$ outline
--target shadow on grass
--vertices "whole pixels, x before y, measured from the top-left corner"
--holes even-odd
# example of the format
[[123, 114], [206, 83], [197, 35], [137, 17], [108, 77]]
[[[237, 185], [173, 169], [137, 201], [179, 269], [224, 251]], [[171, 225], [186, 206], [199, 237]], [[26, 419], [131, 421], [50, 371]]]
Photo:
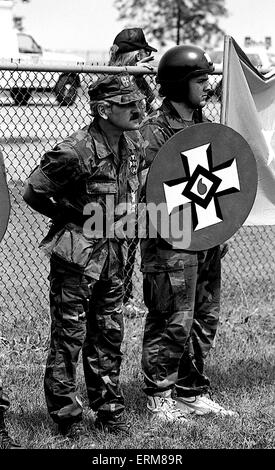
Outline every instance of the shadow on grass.
[[[126, 410], [127, 414], [132, 414], [141, 416], [146, 413], [146, 396], [143, 390], [143, 382], [138, 379], [133, 379], [126, 382], [121, 380], [121, 387], [124, 398]], [[89, 410], [89, 406], [87, 396], [85, 381], [83, 375], [83, 379], [78, 385], [78, 390], [85, 410]]]
[[47, 429], [52, 430], [54, 425], [53, 425], [52, 421], [49, 416], [46, 409], [37, 408], [39, 409], [31, 410], [26, 409], [23, 411], [18, 412], [14, 411], [7, 411], [7, 420], [14, 426], [19, 429], [27, 429], [29, 433], [33, 433], [35, 435], [39, 434]]
[[125, 403], [128, 410], [138, 415], [143, 416], [146, 412], [146, 396], [143, 390], [143, 383], [139, 380], [133, 380], [123, 384], [123, 390], [125, 399]]
[[217, 384], [219, 388], [224, 388], [229, 389], [232, 391], [236, 390], [239, 392], [241, 388], [252, 391], [253, 387], [256, 387], [260, 385], [267, 386], [274, 384], [274, 375], [275, 369], [274, 365], [267, 360], [263, 359], [262, 361], [252, 358], [248, 359], [240, 359], [230, 363], [229, 369], [225, 370], [221, 364], [221, 368], [217, 368], [217, 366], [211, 366], [207, 367], [207, 374], [210, 378], [210, 380]]

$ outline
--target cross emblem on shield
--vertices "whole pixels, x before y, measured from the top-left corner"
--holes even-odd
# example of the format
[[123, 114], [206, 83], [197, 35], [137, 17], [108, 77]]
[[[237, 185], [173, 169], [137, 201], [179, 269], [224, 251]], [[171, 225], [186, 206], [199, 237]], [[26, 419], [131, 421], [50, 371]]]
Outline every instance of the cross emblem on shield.
[[169, 215], [175, 207], [189, 203], [194, 203], [194, 230], [198, 230], [223, 221], [219, 206], [218, 197], [225, 194], [230, 194], [231, 192], [240, 191], [240, 184], [239, 180], [236, 160], [235, 158], [214, 169], [212, 165], [212, 155], [211, 144], [209, 143], [181, 153], [183, 164], [187, 177], [180, 182], [173, 184], [173, 181], [163, 183], [167, 205]]
[[[257, 183], [257, 170], [254, 156], [247, 142], [235, 131], [227, 126], [216, 124], [203, 123], [190, 127], [179, 132], [169, 139], [159, 151], [150, 168], [147, 179], [146, 194], [147, 202], [154, 202], [158, 207], [161, 203], [166, 209], [165, 223], [170, 224], [169, 235], [163, 237], [158, 225], [157, 229], [160, 235], [174, 247], [189, 250], [198, 250], [207, 249], [228, 240], [241, 226], [247, 217], [252, 207], [256, 195]], [[182, 239], [173, 237], [173, 225], [181, 213], [182, 221]]]

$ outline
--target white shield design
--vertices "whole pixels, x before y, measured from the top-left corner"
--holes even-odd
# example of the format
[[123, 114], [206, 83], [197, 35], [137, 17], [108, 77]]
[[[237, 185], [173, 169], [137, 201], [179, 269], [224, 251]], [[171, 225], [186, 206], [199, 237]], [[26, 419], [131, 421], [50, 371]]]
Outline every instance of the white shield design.
[[226, 241], [241, 227], [250, 212], [256, 195], [257, 185], [257, 170], [255, 158], [248, 144], [240, 134], [227, 126], [221, 124], [203, 123], [192, 126], [177, 133], [167, 141], [159, 151], [150, 168], [148, 175], [146, 189], [146, 199], [150, 206], [162, 207], [162, 221], [155, 222], [158, 218], [149, 216], [150, 222], [156, 229], [159, 235], [167, 241], [174, 248], [195, 251], [208, 249]]

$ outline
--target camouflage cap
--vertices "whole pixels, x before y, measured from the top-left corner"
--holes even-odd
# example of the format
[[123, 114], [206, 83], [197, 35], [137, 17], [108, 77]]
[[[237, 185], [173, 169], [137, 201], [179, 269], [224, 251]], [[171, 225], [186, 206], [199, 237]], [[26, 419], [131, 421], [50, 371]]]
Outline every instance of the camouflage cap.
[[134, 82], [129, 75], [123, 74], [125, 75], [114, 75], [108, 76], [98, 80], [94, 83], [89, 86], [89, 96], [91, 101], [107, 100], [119, 104], [127, 104], [131, 102], [139, 101], [146, 98], [139, 90], [137, 86]]

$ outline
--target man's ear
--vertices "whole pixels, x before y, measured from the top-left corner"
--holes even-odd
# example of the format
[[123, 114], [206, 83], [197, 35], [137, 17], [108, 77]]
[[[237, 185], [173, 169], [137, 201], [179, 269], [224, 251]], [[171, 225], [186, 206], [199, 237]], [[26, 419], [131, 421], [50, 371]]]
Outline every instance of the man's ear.
[[110, 108], [108, 104], [103, 103], [99, 103], [98, 106], [98, 113], [101, 118], [107, 120], [109, 116], [109, 112]]

